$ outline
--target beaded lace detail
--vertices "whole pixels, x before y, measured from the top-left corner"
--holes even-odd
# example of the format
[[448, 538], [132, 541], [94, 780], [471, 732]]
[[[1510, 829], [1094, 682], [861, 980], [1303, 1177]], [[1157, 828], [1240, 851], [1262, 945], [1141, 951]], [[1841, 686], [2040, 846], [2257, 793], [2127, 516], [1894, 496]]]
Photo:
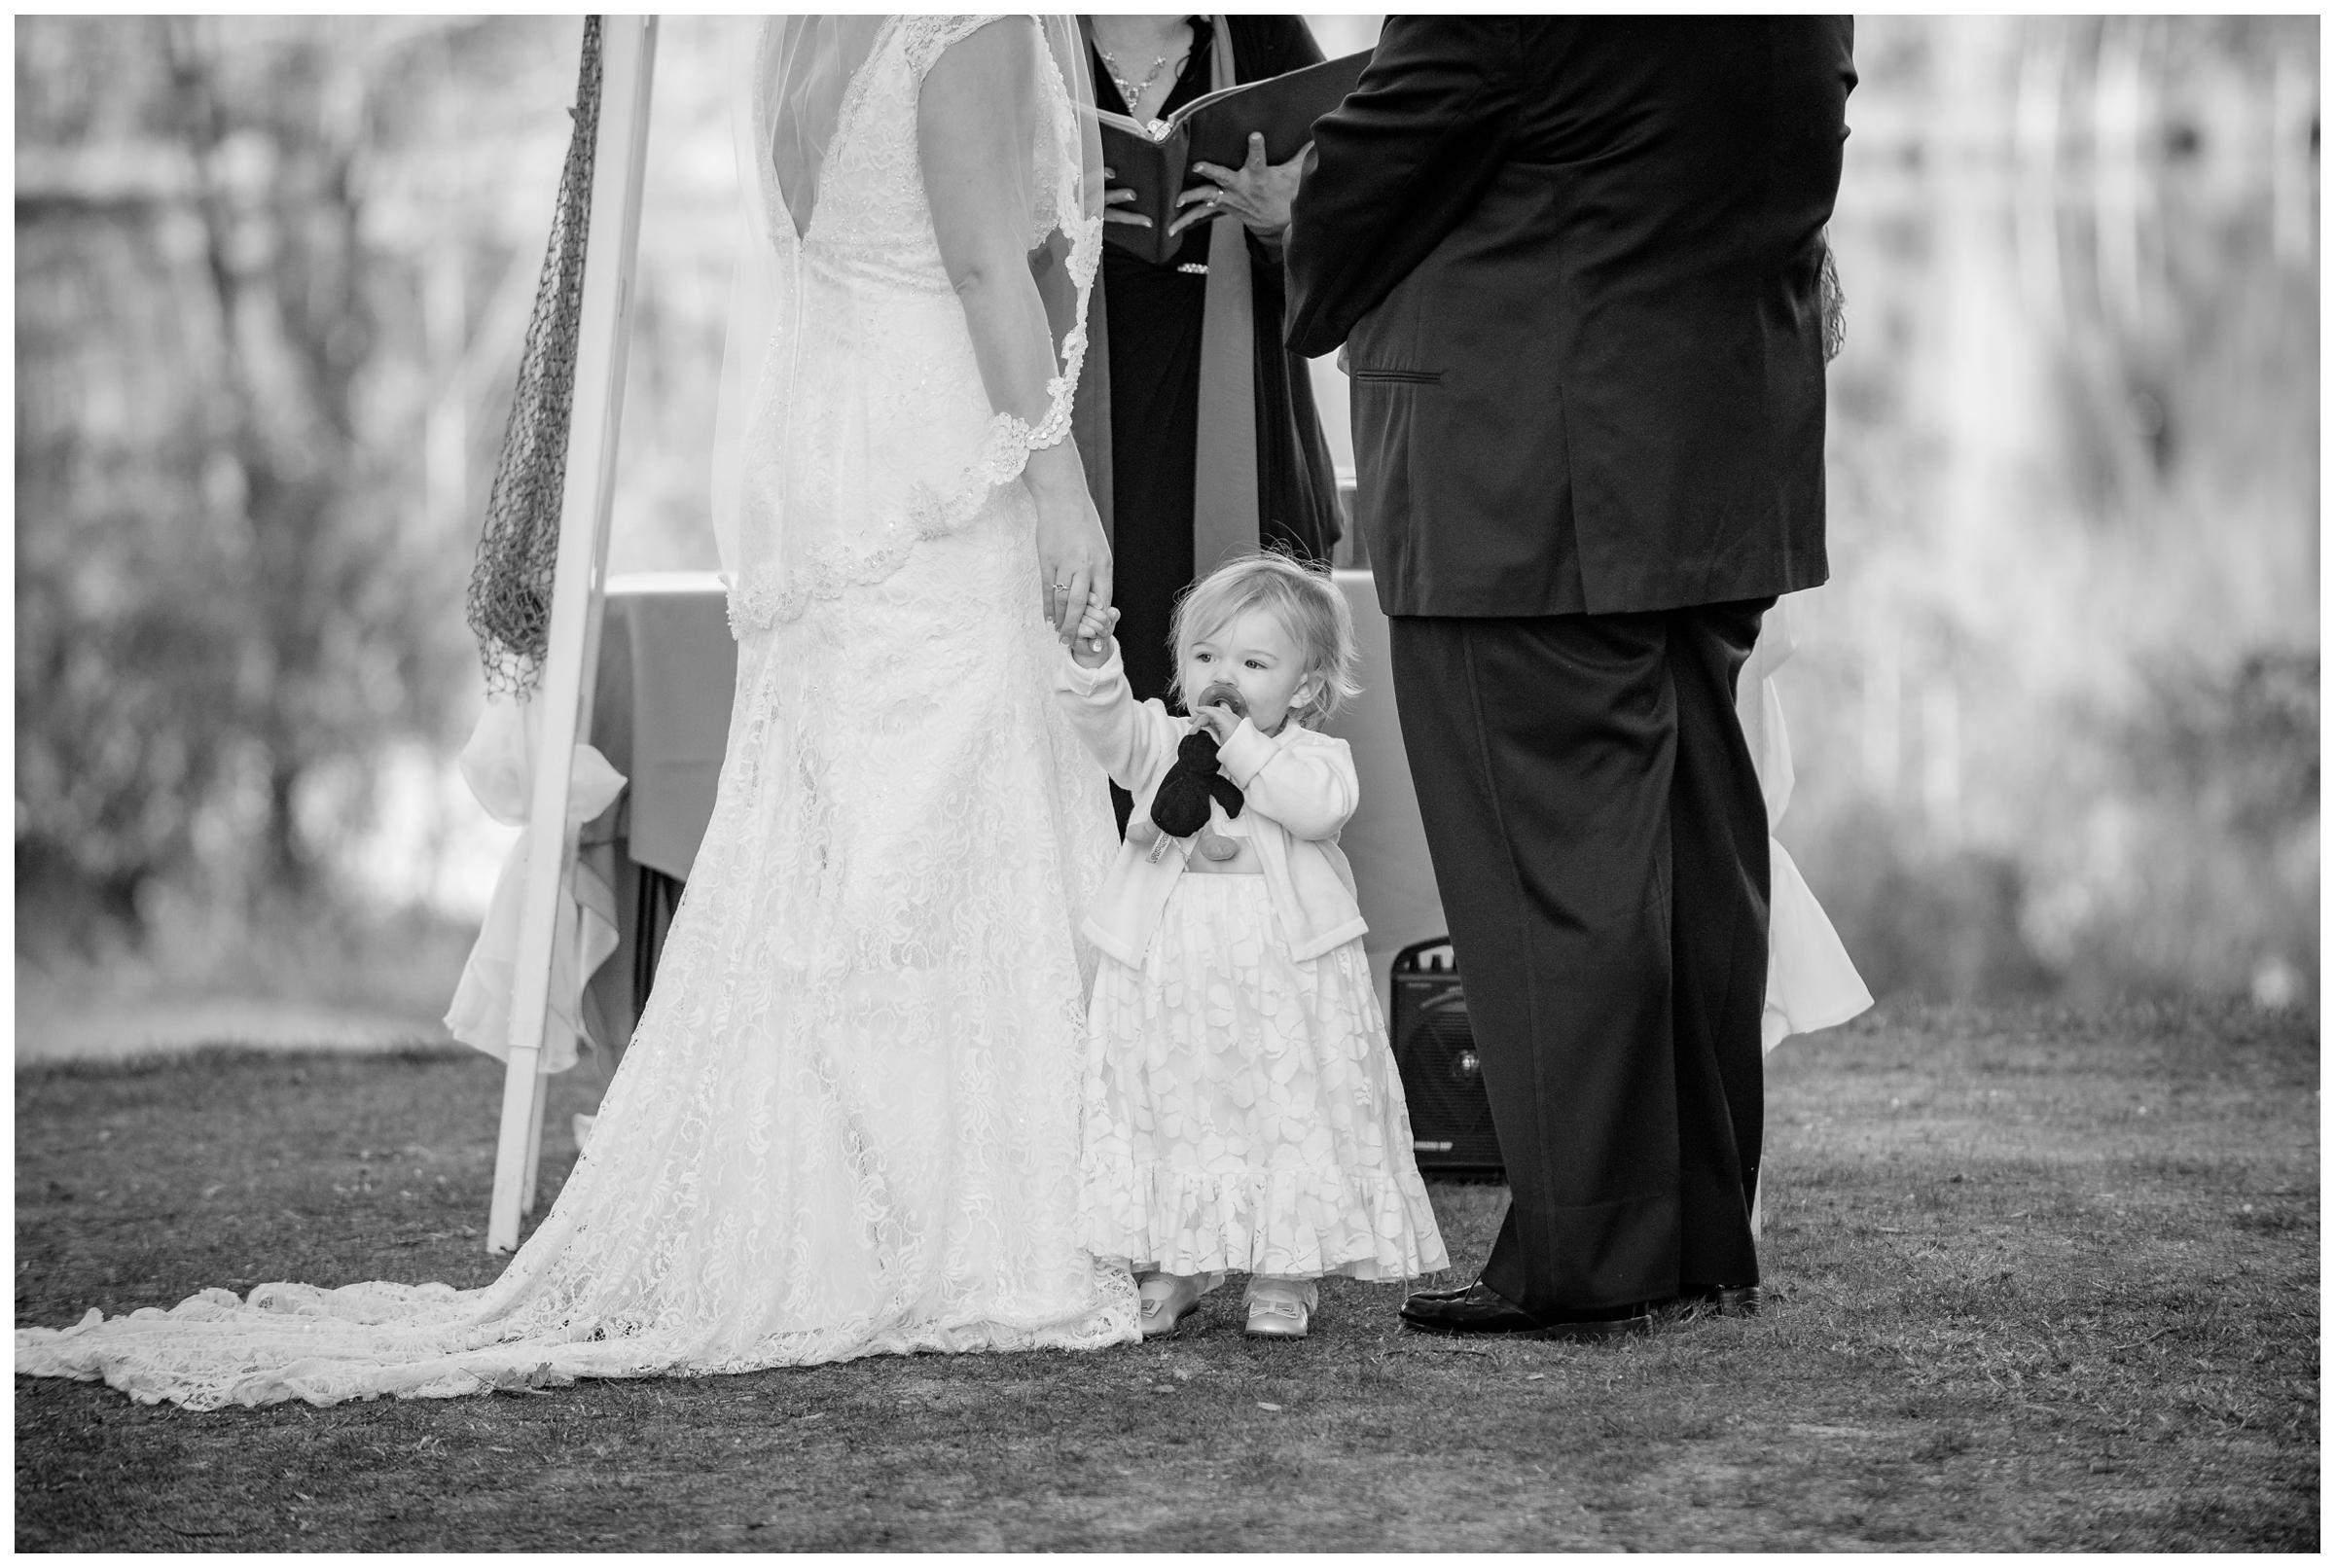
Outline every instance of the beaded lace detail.
[[[1031, 225], [1033, 245], [1060, 229], [1070, 244], [1066, 264], [1079, 299], [1077, 321], [1064, 335], [1045, 414], [1035, 423], [989, 408], [973, 366], [970, 338], [948, 279], [921, 179], [916, 143], [917, 92], [924, 75], [944, 51], [996, 17], [905, 17], [888, 23], [846, 92], [810, 226], [800, 242], [797, 288], [804, 306], [767, 357], [741, 517], [741, 570], [730, 583], [729, 623], [738, 638], [801, 615], [809, 604], [897, 572], [920, 544], [961, 529], [1024, 474], [1030, 453], [1065, 440], [1088, 343], [1084, 306], [1099, 266], [1102, 220], [1081, 215], [1079, 127], [1067, 86], [1048, 53], [1040, 78], [1048, 108], [1031, 156], [1040, 175]], [[817, 387], [821, 407], [797, 402], [798, 389]], [[797, 244], [791, 232], [772, 235], [782, 248]], [[880, 315], [888, 331], [863, 326]]]

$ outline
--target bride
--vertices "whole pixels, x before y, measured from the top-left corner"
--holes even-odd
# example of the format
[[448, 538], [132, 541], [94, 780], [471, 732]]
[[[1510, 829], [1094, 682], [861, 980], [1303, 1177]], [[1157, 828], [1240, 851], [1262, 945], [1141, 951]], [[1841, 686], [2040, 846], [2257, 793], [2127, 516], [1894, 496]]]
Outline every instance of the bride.
[[1073, 933], [1114, 841], [1104, 786], [1056, 714], [1044, 676], [1057, 639], [1110, 600], [1110, 558], [1067, 432], [1099, 241], [1099, 161], [1079, 37], [1070, 18], [782, 18], [764, 25], [740, 137], [752, 244], [735, 306], [718, 448], [716, 510], [739, 647], [736, 703], [716, 805], [649, 1003], [584, 1154], [545, 1221], [492, 1286], [277, 1284], [17, 1336], [18, 1372], [101, 1378], [140, 1400], [190, 1406], [450, 1395], [599, 1376], [733, 1372], [889, 1352], [1093, 1347], [1138, 1338], [1132, 1282], [1080, 1250], [1077, 1108], [1088, 955]]

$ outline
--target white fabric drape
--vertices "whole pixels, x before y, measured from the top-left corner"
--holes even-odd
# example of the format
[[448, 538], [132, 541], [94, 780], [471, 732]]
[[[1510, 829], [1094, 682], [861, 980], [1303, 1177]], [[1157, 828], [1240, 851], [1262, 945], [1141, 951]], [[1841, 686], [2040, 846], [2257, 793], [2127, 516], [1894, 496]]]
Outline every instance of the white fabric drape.
[[[454, 1039], [506, 1061], [529, 842], [523, 832], [505, 856], [487, 910], [444, 1021]], [[561, 1072], [575, 1065], [585, 1034], [581, 1013], [582, 986], [618, 946], [614, 890], [579, 864], [565, 880], [557, 907], [547, 1031], [538, 1065], [543, 1074]], [[541, 711], [532, 695], [520, 701], [496, 693], [489, 699], [460, 756], [460, 770], [481, 805], [498, 822], [523, 828], [528, 819], [541, 742]], [[580, 744], [574, 748], [567, 821], [572, 830], [601, 813], [618, 798], [628, 781], [593, 747]]]
[[1762, 1050], [1772, 1051], [1783, 1038], [1843, 1023], [1871, 1007], [1873, 1000], [1833, 927], [1787, 850], [1773, 835], [1788, 808], [1795, 779], [1790, 744], [1775, 675], [1797, 648], [1789, 596], [1771, 608], [1750, 657], [1738, 679], [1738, 711], [1763, 789], [1771, 837], [1770, 964]]

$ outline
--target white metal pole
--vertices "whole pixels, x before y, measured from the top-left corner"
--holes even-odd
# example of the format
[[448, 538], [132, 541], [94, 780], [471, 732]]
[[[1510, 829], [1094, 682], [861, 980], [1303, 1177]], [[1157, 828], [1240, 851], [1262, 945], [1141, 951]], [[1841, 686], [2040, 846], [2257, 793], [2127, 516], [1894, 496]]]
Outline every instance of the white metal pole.
[[520, 1187], [521, 1218], [532, 1217], [537, 1207], [542, 1140], [548, 1100], [548, 1080], [539, 1070], [534, 1076], [529, 1116], [526, 1151]]
[[547, 658], [536, 700], [542, 703], [542, 728], [526, 833], [527, 862], [487, 1241], [489, 1252], [516, 1249], [521, 1213], [530, 1207], [544, 1087], [537, 1068], [548, 1023], [553, 952], [575, 837], [567, 823], [573, 752], [592, 696], [585, 662], [601, 596], [630, 323], [656, 37], [654, 17], [606, 17], [602, 23], [602, 73], [574, 390]]

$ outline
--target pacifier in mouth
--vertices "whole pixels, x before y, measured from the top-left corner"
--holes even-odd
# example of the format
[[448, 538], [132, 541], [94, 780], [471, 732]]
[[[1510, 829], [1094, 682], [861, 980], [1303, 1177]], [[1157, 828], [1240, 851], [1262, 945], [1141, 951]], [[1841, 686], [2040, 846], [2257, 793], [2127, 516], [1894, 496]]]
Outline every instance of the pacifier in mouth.
[[1199, 695], [1194, 707], [1220, 706], [1228, 709], [1238, 717], [1246, 718], [1248, 711], [1243, 697], [1233, 684], [1225, 681], [1217, 681], [1208, 685]]

